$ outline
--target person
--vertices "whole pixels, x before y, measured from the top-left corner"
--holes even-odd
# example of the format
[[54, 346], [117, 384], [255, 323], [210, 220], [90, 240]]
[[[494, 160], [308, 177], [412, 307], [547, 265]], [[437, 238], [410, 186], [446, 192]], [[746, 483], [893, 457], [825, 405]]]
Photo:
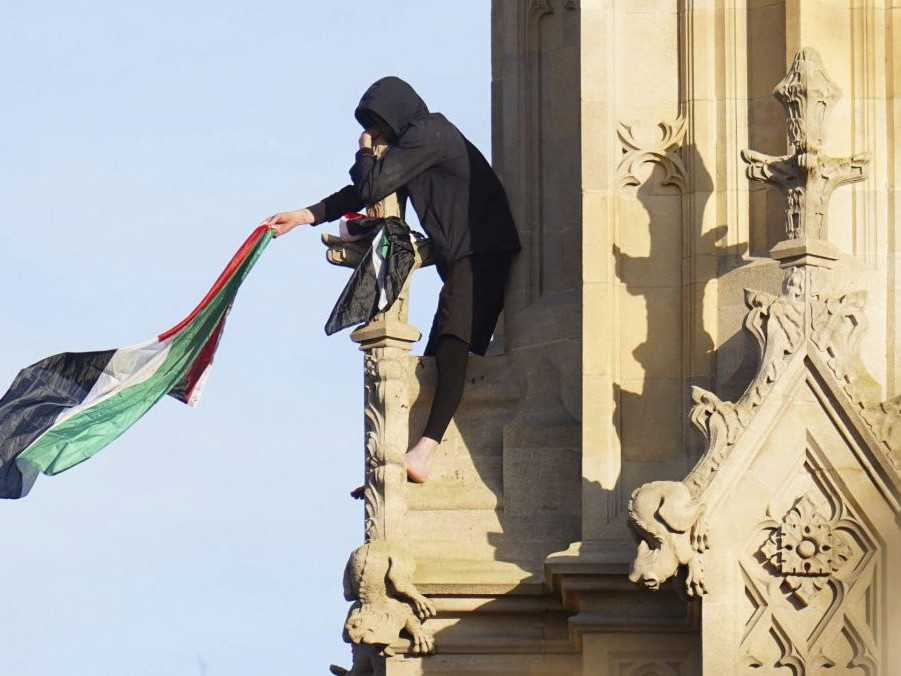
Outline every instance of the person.
[[[408, 479], [423, 483], [430, 473], [432, 451], [438, 446], [462, 397], [468, 353], [485, 355], [503, 305], [505, 288], [513, 256], [522, 248], [502, 183], [482, 154], [444, 115], [432, 112], [409, 84], [393, 75], [374, 82], [364, 93], [354, 115], [364, 129], [350, 174], [352, 183], [307, 208], [278, 213], [264, 220], [279, 237], [301, 225], [317, 225], [372, 205], [395, 191], [403, 205], [408, 197], [432, 243], [436, 266], [443, 283], [424, 355], [434, 356], [437, 367], [437, 386], [427, 423], [421, 437], [405, 455]], [[380, 159], [373, 154], [373, 142], [378, 140], [389, 146]]]

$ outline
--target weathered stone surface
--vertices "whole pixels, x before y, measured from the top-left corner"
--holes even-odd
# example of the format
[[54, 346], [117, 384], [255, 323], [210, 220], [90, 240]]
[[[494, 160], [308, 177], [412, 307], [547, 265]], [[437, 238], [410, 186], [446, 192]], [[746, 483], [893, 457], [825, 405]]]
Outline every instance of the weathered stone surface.
[[[810, 133], [817, 137], [812, 146], [824, 144], [823, 117], [838, 95], [815, 52], [802, 50], [776, 94], [789, 100], [789, 145], [794, 155], [776, 162], [800, 163], [790, 181], [793, 194], [786, 211], [786, 240], [771, 249], [785, 275], [781, 294], [745, 291], [748, 313], [744, 324], [760, 347], [760, 360], [748, 387], [735, 402], [722, 400], [711, 392], [694, 387], [691, 419], [707, 442], [703, 456], [683, 481], [651, 482], [634, 491], [629, 508], [632, 523], [643, 538], [634, 561], [631, 579], [654, 591], [683, 566], [688, 595], [706, 594], [702, 625], [702, 673], [775, 673], [784, 667], [800, 674], [820, 672], [889, 674], [901, 668], [898, 649], [887, 636], [901, 628], [901, 575], [890, 569], [901, 556], [901, 467], [896, 429], [899, 422], [897, 400], [881, 401], [882, 389], [863, 364], [859, 349], [866, 329], [867, 291], [843, 289], [835, 269], [841, 254], [834, 245], [810, 234], [823, 236], [830, 189], [823, 189], [820, 159], [797, 160]], [[751, 179], [770, 180], [755, 162], [761, 157], [745, 154], [752, 162]], [[885, 628], [872, 609], [883, 608], [890, 620]]]
[[[403, 310], [356, 333], [366, 354], [366, 530], [369, 540], [400, 541], [416, 563], [415, 584], [438, 610], [422, 627], [439, 643], [438, 655], [419, 657], [407, 633], [354, 673], [687, 676], [699, 674], [893, 674], [901, 668], [901, 608], [899, 529], [901, 260], [901, 153], [896, 130], [901, 129], [901, 8], [880, 0], [728, 1], [495, 0], [492, 4], [492, 156], [510, 197], [525, 248], [514, 264], [503, 321], [503, 338], [485, 358], [471, 358], [463, 403], [435, 457], [435, 480], [417, 487], [403, 481], [402, 454], [424, 424], [434, 385], [434, 364], [408, 353], [419, 330], [408, 325]], [[782, 106], [771, 93], [782, 78]]]

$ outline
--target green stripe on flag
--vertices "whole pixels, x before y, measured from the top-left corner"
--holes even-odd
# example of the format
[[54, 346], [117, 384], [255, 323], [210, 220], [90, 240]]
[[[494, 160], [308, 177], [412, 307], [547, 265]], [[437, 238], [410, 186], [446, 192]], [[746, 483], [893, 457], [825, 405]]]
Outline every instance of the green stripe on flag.
[[121, 435], [174, 387], [188, 370], [234, 299], [241, 284], [273, 237], [268, 230], [232, 277], [190, 324], [172, 338], [165, 361], [150, 378], [113, 394], [54, 426], [17, 457], [16, 461], [23, 475], [41, 472], [50, 475], [58, 474], [88, 459]]
[[377, 249], [378, 253], [383, 260], [387, 260], [390, 254], [391, 244], [389, 239], [383, 229], [380, 234], [380, 240], [378, 244]]

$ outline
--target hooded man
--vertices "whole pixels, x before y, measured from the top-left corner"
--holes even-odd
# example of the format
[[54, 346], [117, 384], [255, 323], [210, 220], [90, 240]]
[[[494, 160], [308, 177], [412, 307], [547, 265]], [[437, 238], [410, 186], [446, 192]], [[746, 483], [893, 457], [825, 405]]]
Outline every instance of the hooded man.
[[[414, 482], [425, 482], [430, 470], [432, 450], [439, 444], [462, 396], [468, 352], [485, 355], [503, 305], [505, 288], [513, 255], [520, 250], [520, 242], [504, 189], [494, 171], [478, 149], [441, 113], [431, 113], [412, 86], [394, 76], [380, 79], [365, 92], [354, 115], [364, 129], [350, 174], [352, 183], [305, 209], [279, 213], [264, 221], [281, 236], [299, 225], [318, 225], [371, 205], [396, 192], [402, 205], [408, 197], [432, 242], [438, 273], [444, 283], [424, 355], [435, 356], [438, 374], [436, 393], [423, 435], [406, 454], [407, 477]], [[372, 149], [374, 138], [388, 144], [388, 151], [376, 159]]]

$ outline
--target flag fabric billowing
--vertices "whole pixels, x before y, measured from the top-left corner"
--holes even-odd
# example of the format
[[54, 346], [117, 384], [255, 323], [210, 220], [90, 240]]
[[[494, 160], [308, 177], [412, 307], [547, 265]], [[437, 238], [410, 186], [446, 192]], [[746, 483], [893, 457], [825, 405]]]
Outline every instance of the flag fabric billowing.
[[342, 291], [325, 325], [325, 334], [330, 335], [345, 328], [371, 320], [376, 313], [388, 309], [398, 297], [415, 263], [413, 239], [416, 235], [403, 220], [395, 217], [382, 218], [362, 218], [348, 223], [348, 231], [353, 237], [365, 232], [374, 233], [369, 247]]
[[58, 354], [42, 360], [20, 371], [9, 389], [0, 400], [0, 498], [20, 498], [28, 493], [39, 473], [55, 475], [91, 457], [122, 434], [164, 396], [169, 395], [189, 405], [196, 403], [212, 362], [226, 319], [242, 282], [271, 240], [272, 232], [268, 226], [259, 226], [246, 240], [198, 306], [177, 325], [153, 339], [130, 347], [92, 352]]

